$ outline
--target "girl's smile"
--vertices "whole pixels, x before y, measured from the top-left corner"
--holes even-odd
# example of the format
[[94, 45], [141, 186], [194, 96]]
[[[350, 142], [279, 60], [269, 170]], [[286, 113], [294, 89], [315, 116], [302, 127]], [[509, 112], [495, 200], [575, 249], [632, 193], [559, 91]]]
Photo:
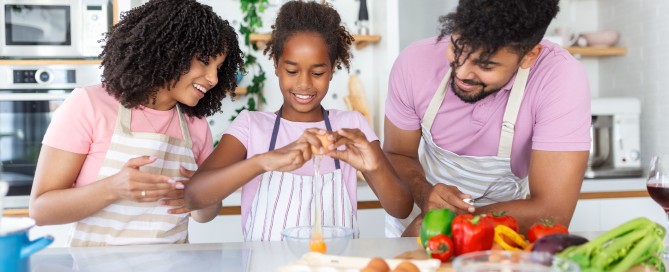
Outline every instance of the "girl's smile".
[[314, 95], [301, 94], [290, 92], [298, 103], [307, 104], [314, 100], [315, 96], [316, 97], [315, 93]]

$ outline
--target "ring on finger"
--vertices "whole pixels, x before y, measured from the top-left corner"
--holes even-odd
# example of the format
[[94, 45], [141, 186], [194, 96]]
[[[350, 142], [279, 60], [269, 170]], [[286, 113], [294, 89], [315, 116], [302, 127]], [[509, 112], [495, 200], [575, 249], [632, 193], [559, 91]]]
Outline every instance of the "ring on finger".
[[146, 191], [144, 190], [141, 191], [141, 196], [142, 198], [146, 197]]

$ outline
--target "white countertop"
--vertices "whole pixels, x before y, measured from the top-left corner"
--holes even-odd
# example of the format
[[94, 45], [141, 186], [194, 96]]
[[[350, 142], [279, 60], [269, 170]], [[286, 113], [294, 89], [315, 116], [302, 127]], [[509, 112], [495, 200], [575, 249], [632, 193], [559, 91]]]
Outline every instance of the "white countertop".
[[[298, 259], [289, 249], [287, 242], [249, 242], [243, 243], [160, 245], [151, 245], [63, 248], [48, 248], [38, 252], [31, 257], [31, 272], [37, 272], [46, 271], [50, 272], [83, 271], [276, 271], [279, 267], [287, 265]], [[347, 256], [392, 258], [404, 252], [418, 248], [415, 238], [382, 238], [378, 239], [352, 239], [342, 255]]]
[[[645, 178], [620, 178], [618, 179], [585, 179], [582, 186], [581, 193], [606, 192], [635, 191], [646, 191]], [[11, 196], [5, 198], [5, 208], [11, 209], [14, 208], [27, 208], [29, 200], [29, 196]], [[358, 201], [376, 201], [378, 199], [369, 186], [364, 182], [358, 182]], [[241, 192], [237, 191], [224, 200], [223, 201], [223, 206], [240, 206], [241, 200]]]

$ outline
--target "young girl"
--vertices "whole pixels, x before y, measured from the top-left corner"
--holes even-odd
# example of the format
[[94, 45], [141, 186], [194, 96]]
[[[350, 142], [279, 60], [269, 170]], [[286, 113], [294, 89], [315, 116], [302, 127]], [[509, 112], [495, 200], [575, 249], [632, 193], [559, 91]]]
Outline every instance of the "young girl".
[[[190, 210], [184, 207], [183, 185], [197, 167], [212, 151], [213, 145], [209, 128], [204, 117], [220, 110], [222, 98], [236, 87], [235, 74], [244, 65], [234, 29], [212, 11], [211, 7], [202, 5], [193, 0], [152, 0], [146, 4], [130, 11], [106, 35], [107, 41], [101, 56], [104, 70], [102, 84], [76, 89], [55, 113], [43, 141], [43, 146], [38, 160], [30, 203], [30, 215], [39, 225], [60, 224], [77, 222], [69, 243], [74, 246], [94, 246], [161, 243], [187, 243], [188, 214]], [[217, 215], [221, 204], [211, 203], [191, 213], [194, 219], [202, 222], [211, 220]]]
[[[401, 185], [383, 153], [378, 140], [362, 115], [356, 112], [323, 109], [321, 102], [327, 93], [335, 68], [349, 67], [351, 36], [341, 24], [340, 16], [332, 7], [314, 2], [291, 1], [281, 7], [265, 52], [273, 59], [284, 101], [282, 107], [275, 112], [241, 112], [223, 136], [218, 146], [193, 177], [186, 190], [186, 207], [195, 209], [218, 203], [242, 186], [242, 226], [245, 240], [280, 240], [283, 229], [295, 226], [312, 224], [314, 182], [322, 182], [321, 194], [324, 225], [345, 226], [357, 230], [356, 215], [357, 206], [356, 183], [356, 168], [360, 170], [388, 213], [399, 218], [407, 217], [413, 199]], [[321, 179], [314, 180], [314, 165], [310, 160], [313, 156], [311, 146], [326, 153], [320, 164]], [[324, 135], [327, 131], [337, 131], [326, 136], [335, 144], [323, 147], [316, 134]]]

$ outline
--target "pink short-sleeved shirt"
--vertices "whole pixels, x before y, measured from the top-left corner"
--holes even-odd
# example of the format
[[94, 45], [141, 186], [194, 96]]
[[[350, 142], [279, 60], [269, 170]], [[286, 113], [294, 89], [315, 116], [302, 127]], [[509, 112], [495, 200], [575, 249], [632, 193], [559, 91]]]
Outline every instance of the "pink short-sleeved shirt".
[[[528, 175], [530, 154], [531, 150], [560, 151], [584, 151], [590, 149], [590, 126], [591, 122], [589, 86], [586, 73], [582, 65], [564, 49], [553, 43], [543, 40], [541, 54], [531, 68], [525, 94], [519, 110], [511, 155], [511, 169], [516, 176], [523, 178]], [[387, 118], [397, 127], [404, 130], [419, 130], [428, 105], [450, 65], [446, 57], [446, 51], [451, 38], [445, 37], [439, 41], [434, 37], [413, 43], [402, 52], [395, 62], [391, 72], [385, 112]], [[498, 149], [503, 115], [513, 82], [511, 81], [501, 90], [473, 104], [464, 102], [455, 96], [450, 85], [431, 129], [434, 141], [440, 147], [460, 155], [473, 156], [496, 156]]]
[[[245, 147], [247, 151], [247, 158], [260, 154], [268, 152], [273, 128], [276, 118], [276, 114], [272, 112], [256, 112], [242, 111], [228, 128], [225, 133], [237, 138]], [[358, 128], [364, 133], [368, 141], [377, 141], [377, 137], [365, 119], [358, 111], [343, 111], [331, 109], [328, 114], [333, 131], [343, 128]], [[275, 149], [283, 147], [295, 141], [309, 128], [319, 128], [326, 129], [324, 121], [316, 122], [296, 122], [282, 119], [277, 137]], [[357, 170], [341, 160], [340, 165], [343, 180], [349, 195], [354, 214], [357, 209], [357, 179], [356, 174]], [[246, 224], [247, 218], [262, 176], [257, 176], [242, 187], [242, 201], [241, 205], [242, 227]], [[332, 173], [335, 169], [334, 159], [325, 155], [321, 162], [321, 174]], [[314, 169], [312, 161], [308, 161], [302, 167], [290, 172], [297, 175], [314, 176]]]
[[[74, 186], [80, 187], [94, 182], [103, 163], [113, 134], [120, 104], [115, 98], [107, 93], [101, 84], [75, 89], [55, 112], [42, 142], [44, 145], [74, 153], [87, 155], [79, 175], [76, 180]], [[182, 138], [179, 119], [173, 117], [173, 110], [161, 111], [145, 108], [143, 112], [137, 109], [131, 109], [131, 132], [148, 132], [155, 133], [154, 128], [161, 131], [168, 126], [166, 134], [176, 138]], [[185, 117], [193, 144], [193, 151], [197, 164], [200, 165], [213, 150], [213, 142], [209, 127], [205, 118]]]

